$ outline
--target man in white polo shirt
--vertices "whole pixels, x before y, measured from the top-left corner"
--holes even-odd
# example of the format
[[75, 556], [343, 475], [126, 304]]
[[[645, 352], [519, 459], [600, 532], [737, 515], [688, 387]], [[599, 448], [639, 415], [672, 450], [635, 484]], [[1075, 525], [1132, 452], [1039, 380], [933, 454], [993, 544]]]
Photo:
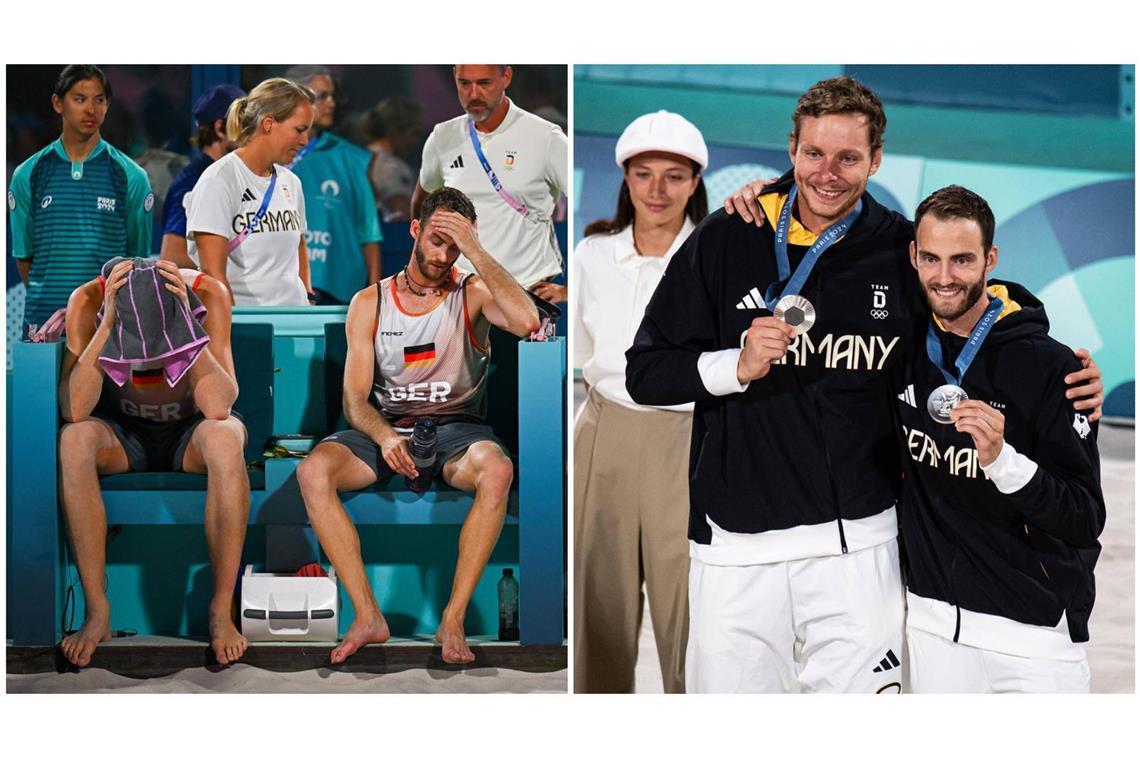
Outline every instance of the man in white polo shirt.
[[[480, 219], [480, 237], [504, 268], [527, 290], [562, 272], [563, 263], [551, 218], [556, 202], [567, 186], [567, 138], [557, 126], [518, 107], [504, 94], [513, 77], [510, 65], [455, 65], [454, 70], [456, 86], [464, 114], [436, 125], [424, 146], [421, 169], [412, 200], [412, 215], [416, 216], [426, 195], [446, 185], [460, 190], [473, 201]], [[472, 272], [472, 265], [461, 255], [456, 265]]]

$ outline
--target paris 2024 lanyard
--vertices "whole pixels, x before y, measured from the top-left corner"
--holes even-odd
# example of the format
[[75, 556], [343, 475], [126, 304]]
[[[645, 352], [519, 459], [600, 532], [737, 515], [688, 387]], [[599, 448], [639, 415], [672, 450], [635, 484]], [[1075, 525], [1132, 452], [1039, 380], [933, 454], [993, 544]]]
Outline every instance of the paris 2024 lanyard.
[[927, 401], [927, 411], [935, 421], [941, 424], [951, 424], [950, 410], [969, 397], [961, 386], [964, 376], [1005, 306], [1001, 298], [993, 297], [955, 362], [956, 375], [944, 368], [942, 348], [934, 327], [933, 318], [928, 326], [926, 349], [928, 357], [944, 376], [948, 382], [932, 391]]
[[[863, 209], [861, 197], [850, 212], [820, 235], [804, 256], [793, 274], [788, 253], [788, 238], [792, 210], [797, 197], [797, 188], [794, 183], [779, 216], [775, 231], [775, 253], [779, 280], [768, 287], [764, 302], [774, 316], [793, 327], [797, 336], [806, 333], [813, 326], [816, 316], [815, 309], [809, 300], [799, 294], [819, 259], [829, 248], [845, 235]], [[777, 297], [776, 290], [781, 283], [786, 283]]]

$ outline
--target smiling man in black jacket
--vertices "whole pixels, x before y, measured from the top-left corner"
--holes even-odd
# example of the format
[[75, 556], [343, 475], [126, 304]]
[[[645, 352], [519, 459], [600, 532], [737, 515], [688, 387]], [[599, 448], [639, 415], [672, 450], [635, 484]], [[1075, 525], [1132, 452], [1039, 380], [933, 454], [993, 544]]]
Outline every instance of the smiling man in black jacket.
[[[717, 211], [703, 221], [675, 256], [650, 303], [627, 359], [627, 386], [636, 403], [660, 405], [696, 401], [690, 463], [691, 615], [685, 682], [692, 691], [900, 691], [904, 595], [898, 570], [897, 523], [898, 453], [889, 411], [890, 369], [914, 334], [924, 307], [906, 255], [914, 228], [904, 217], [879, 205], [865, 190], [881, 159], [885, 118], [879, 98], [857, 81], [841, 76], [817, 84], [798, 101], [789, 149], [793, 168], [759, 200], [771, 225], [757, 229]], [[770, 313], [782, 297], [795, 295], [801, 314], [814, 313], [814, 324], [804, 334]], [[786, 240], [787, 267], [779, 263], [779, 240]]]
[[927, 339], [910, 350], [897, 406], [906, 457], [900, 512], [908, 593], [907, 638], [914, 692], [1088, 692], [1089, 671], [1084, 649], [1094, 594], [1093, 571], [1100, 549], [1097, 539], [1106, 520], [1096, 444], [1097, 425], [1064, 398], [1064, 376], [1081, 368], [1071, 351], [1047, 336], [1048, 322], [1042, 304], [1020, 285], [986, 281], [997, 262], [993, 215], [985, 200], [963, 187], [951, 186], [934, 192], [916, 209], [916, 241], [909, 252], [933, 315], [927, 326]]
[[[892, 417], [892, 373], [927, 322], [926, 306], [908, 258], [914, 224], [877, 203], [865, 187], [880, 165], [886, 119], [879, 99], [849, 76], [817, 82], [798, 102], [788, 148], [793, 170], [753, 198], [756, 224], [745, 224], [718, 210], [703, 221], [675, 255], [653, 297], [627, 357], [627, 389], [638, 404], [668, 405], [695, 401], [690, 462], [690, 627], [685, 680], [690, 692], [895, 691], [902, 690], [904, 594], [899, 566], [895, 504], [899, 493], [899, 449]], [[1069, 380], [1087, 381], [1087, 371]]]

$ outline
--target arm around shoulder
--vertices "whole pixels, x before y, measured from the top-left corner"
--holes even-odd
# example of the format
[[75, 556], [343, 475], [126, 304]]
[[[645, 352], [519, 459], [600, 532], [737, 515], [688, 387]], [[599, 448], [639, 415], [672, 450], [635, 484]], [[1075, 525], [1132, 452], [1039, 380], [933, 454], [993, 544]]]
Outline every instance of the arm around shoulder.
[[1097, 423], [1090, 423], [1083, 413], [1074, 409], [1071, 401], [1064, 396], [1066, 388], [1062, 373], [1046, 388], [1041, 407], [1033, 419], [1035, 444], [1029, 452], [1019, 452], [1006, 441], [994, 462], [984, 469], [1000, 492], [1005, 493], [1028, 521], [1043, 531], [1077, 547], [1094, 546], [1104, 526], [1106, 513], [1099, 471], [1099, 455], [1096, 442]]

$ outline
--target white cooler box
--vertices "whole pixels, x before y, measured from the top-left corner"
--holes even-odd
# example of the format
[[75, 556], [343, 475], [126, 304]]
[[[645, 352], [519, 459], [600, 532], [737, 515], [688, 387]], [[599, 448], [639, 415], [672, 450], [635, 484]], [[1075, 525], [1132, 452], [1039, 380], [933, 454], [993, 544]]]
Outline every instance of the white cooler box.
[[327, 577], [309, 577], [269, 573], [254, 573], [252, 565], [247, 565], [242, 580], [241, 603], [241, 623], [243, 635], [250, 641], [338, 641], [339, 607], [338, 587], [335, 572], [331, 567]]

